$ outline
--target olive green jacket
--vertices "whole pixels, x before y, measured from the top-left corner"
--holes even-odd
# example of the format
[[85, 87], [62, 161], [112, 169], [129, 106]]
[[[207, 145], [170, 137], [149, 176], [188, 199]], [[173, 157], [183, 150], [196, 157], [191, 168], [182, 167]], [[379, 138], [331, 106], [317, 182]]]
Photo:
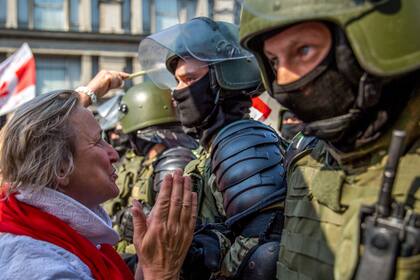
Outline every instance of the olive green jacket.
[[[117, 171], [118, 178], [116, 183], [120, 190], [118, 197], [105, 203], [104, 207], [109, 215], [113, 217], [121, 210], [129, 206], [132, 198], [142, 201], [144, 211], [150, 211], [154, 203], [155, 195], [153, 191], [153, 173], [154, 171], [153, 164], [158, 158], [148, 159], [135, 155], [133, 151], [128, 151], [122, 159]], [[121, 240], [116, 246], [118, 253], [126, 253], [135, 254], [134, 246], [125, 240]], [[113, 227], [121, 236], [122, 230], [119, 224], [117, 222]]]
[[211, 173], [211, 164], [210, 153], [203, 148], [200, 148], [197, 155], [197, 159], [190, 162], [184, 169], [184, 174], [190, 176], [192, 181], [193, 189], [198, 195], [198, 219], [203, 223], [208, 223], [219, 222], [225, 218], [225, 214], [223, 206], [223, 199], [222, 194], [218, 191], [215, 179], [215, 175]]
[[144, 161], [144, 157], [137, 156], [132, 150], [128, 150], [125, 155], [121, 158], [116, 172], [118, 176], [116, 183], [120, 191], [118, 196], [115, 198], [106, 202], [104, 205], [106, 212], [111, 216], [115, 215], [118, 211], [128, 206], [133, 186], [138, 180], [139, 175]]
[[[392, 131], [394, 129], [406, 130], [407, 136], [407, 149], [401, 158], [393, 192], [394, 198], [399, 201], [405, 201], [411, 185], [420, 175], [420, 91], [417, 91], [392, 128], [376, 141], [350, 153], [343, 154], [333, 149], [323, 141], [319, 141], [312, 150], [302, 152], [291, 161], [287, 174], [288, 190], [285, 209], [285, 225], [282, 237], [277, 270], [277, 279], [352, 279], [359, 259], [361, 249], [359, 245], [360, 233], [360, 211], [361, 205], [371, 205], [377, 201]], [[397, 264], [396, 279], [420, 279], [420, 255], [404, 258], [398, 258]], [[420, 192], [416, 192], [413, 207], [416, 213], [420, 213]]]

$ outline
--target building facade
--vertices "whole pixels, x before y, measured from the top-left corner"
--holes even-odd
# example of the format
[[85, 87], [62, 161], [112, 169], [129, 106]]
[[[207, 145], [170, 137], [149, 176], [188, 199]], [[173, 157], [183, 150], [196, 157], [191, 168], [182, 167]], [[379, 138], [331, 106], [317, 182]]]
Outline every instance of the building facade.
[[[218, 20], [233, 22], [238, 20], [239, 10], [238, 4], [233, 0], [0, 0], [0, 62], [22, 45], [26, 41], [35, 55], [37, 75], [36, 86], [37, 94], [60, 88], [74, 88], [87, 82], [101, 69], [117, 70], [131, 73], [140, 70], [137, 55], [137, 51], [140, 40], [149, 34], [198, 16], [208, 16]], [[133, 82], [140, 82], [143, 78], [138, 78]]]

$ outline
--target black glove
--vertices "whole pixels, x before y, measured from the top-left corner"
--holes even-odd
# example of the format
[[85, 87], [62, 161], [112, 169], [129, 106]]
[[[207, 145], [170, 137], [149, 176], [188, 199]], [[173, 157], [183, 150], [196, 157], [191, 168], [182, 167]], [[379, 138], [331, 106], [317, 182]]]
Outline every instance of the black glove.
[[116, 215], [115, 222], [119, 227], [120, 233], [120, 238], [130, 243], [133, 243], [133, 226], [132, 215], [131, 211], [132, 207], [131, 206], [120, 210]]
[[212, 272], [216, 272], [220, 270], [221, 263], [222, 259], [221, 251], [219, 241], [215, 233], [208, 231], [208, 232], [196, 234], [194, 237], [190, 248], [183, 265], [182, 275], [182, 279], [209, 279]]
[[[130, 243], [133, 243], [133, 234], [134, 230], [133, 227], [132, 206], [131, 206], [124, 208], [117, 212], [115, 216], [112, 219], [114, 225], [118, 225], [120, 230], [119, 234], [121, 239], [126, 241]], [[142, 204], [143, 212], [146, 216], [146, 217], [149, 215], [152, 208], [147, 204], [141, 201], [138, 201]]]

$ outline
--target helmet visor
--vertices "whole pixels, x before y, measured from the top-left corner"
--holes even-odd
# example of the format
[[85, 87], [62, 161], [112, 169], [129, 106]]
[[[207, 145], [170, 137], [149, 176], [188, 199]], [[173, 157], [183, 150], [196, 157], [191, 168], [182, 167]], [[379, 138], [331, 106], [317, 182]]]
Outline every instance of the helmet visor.
[[186, 60], [192, 58], [210, 64], [226, 61], [252, 57], [252, 54], [240, 47], [238, 39], [238, 27], [232, 24], [216, 22], [206, 18], [196, 18], [186, 23], [173, 26], [158, 33], [149, 36], [140, 43], [139, 50], [139, 58], [142, 69], [146, 71], [148, 76], [160, 87], [174, 89], [177, 83], [172, 74], [167, 68], [167, 63], [171, 58], [176, 57]]

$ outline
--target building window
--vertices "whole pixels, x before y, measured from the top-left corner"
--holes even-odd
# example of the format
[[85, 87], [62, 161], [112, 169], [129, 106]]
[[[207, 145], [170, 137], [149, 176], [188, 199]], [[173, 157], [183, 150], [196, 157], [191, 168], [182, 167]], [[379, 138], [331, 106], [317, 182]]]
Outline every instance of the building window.
[[208, 3], [208, 17], [210, 18], [214, 18], [214, 4], [215, 6], [214, 0], [208, 0], [207, 5]]
[[69, 21], [69, 26], [71, 31], [75, 31], [79, 30], [79, 10], [80, 0], [69, 0], [69, 10], [70, 14]]
[[196, 16], [197, 0], [173, 0], [169, 1], [165, 0], [142, 0], [142, 29], [143, 33], [151, 33], [160, 31], [171, 26], [179, 23], [179, 15], [180, 11], [185, 9], [187, 18], [187, 20], [194, 18]]
[[24, 0], [19, 0], [18, 3], [18, 26], [21, 28], [28, 28], [29, 24], [29, 7], [28, 2], [30, 1]]
[[142, 0], [142, 21], [143, 33], [151, 33], [151, 17], [150, 15], [151, 11], [151, 1], [153, 0]]
[[7, 8], [7, 0], [0, 0], [0, 27], [4, 27], [6, 22]]
[[187, 21], [195, 17], [196, 17], [197, 3], [197, 1], [195, 0], [178, 0], [178, 10], [185, 10], [186, 14], [186, 19]]
[[186, 3], [187, 14], [188, 20], [189, 20], [196, 17], [197, 3], [197, 1], [193, 0], [187, 0]]
[[122, 29], [123, 29], [125, 33], [130, 33], [131, 27], [131, 0], [123, 0], [122, 5], [122, 10], [121, 8], [122, 13], [121, 17], [122, 23]]
[[78, 30], [79, 24], [79, 10], [80, 0], [18, 0], [18, 24], [20, 28], [24, 28], [46, 30]]
[[98, 32], [99, 30], [99, 0], [91, 0], [91, 11], [92, 31], [94, 32]]
[[234, 6], [233, 12], [234, 14], [234, 24], [239, 25], [240, 23], [241, 6], [241, 3], [237, 1], [235, 1]]
[[177, 1], [155, 0], [156, 22], [156, 32], [160, 31], [171, 26], [176, 24], [179, 22], [178, 17], [178, 6]]
[[105, 33], [122, 33], [130, 30], [131, 18], [130, 0], [99, 0], [99, 16], [100, 20], [99, 25], [99, 31]]
[[33, 0], [33, 9], [34, 19], [33, 23], [34, 29], [49, 30], [65, 30], [64, 11], [64, 0]]
[[36, 56], [36, 91], [37, 95], [46, 93], [53, 90], [62, 89], [73, 89], [80, 85], [81, 65], [81, 58], [79, 57], [46, 56]]

